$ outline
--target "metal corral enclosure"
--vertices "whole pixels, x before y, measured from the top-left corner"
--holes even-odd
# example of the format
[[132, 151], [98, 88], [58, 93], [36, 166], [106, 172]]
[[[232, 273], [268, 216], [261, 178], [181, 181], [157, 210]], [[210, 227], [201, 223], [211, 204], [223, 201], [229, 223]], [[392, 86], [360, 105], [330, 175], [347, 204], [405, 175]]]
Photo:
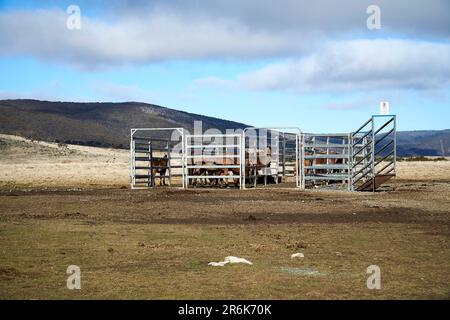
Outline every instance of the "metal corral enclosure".
[[381, 185], [396, 175], [396, 115], [374, 115], [355, 131], [350, 133], [304, 133], [297, 127], [245, 128], [242, 133], [226, 134], [207, 134], [195, 135], [185, 134], [184, 128], [143, 128], [131, 129], [130, 152], [132, 189], [158, 187], [163, 186], [184, 188], [205, 186], [210, 187], [237, 187], [241, 189], [267, 187], [288, 187], [300, 189], [311, 187], [328, 187], [353, 191], [374, 191]]

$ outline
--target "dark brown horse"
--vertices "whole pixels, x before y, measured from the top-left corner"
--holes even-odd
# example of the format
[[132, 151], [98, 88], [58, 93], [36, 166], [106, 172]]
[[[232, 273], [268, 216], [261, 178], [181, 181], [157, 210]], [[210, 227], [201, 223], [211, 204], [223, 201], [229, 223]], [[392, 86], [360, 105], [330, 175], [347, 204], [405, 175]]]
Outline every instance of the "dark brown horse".
[[168, 162], [169, 160], [167, 154], [162, 158], [158, 159], [153, 159], [152, 162], [152, 172], [152, 176], [156, 178], [156, 174], [159, 174], [160, 185], [166, 185], [165, 179], [165, 175], [168, 168]]

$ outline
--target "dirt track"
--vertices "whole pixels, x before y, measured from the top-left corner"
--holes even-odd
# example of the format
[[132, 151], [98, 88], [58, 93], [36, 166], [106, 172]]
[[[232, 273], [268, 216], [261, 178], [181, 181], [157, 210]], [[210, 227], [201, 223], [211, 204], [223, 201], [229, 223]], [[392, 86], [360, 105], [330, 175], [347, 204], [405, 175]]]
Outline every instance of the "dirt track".
[[[32, 218], [37, 219], [72, 218], [87, 219], [100, 222], [104, 221], [138, 223], [191, 224], [246, 224], [319, 223], [365, 223], [369, 222], [392, 223], [448, 223], [448, 211], [450, 207], [450, 183], [440, 182], [429, 183], [421, 182], [397, 182], [395, 192], [359, 193], [351, 193], [339, 191], [306, 191], [302, 192], [295, 190], [233, 190], [229, 189], [209, 190], [196, 189], [190, 190], [173, 190], [163, 189], [153, 190], [97, 189], [73, 191], [58, 190], [0, 191], [1, 206], [5, 209], [1, 218], [6, 219]], [[73, 214], [60, 208], [80, 206]]]

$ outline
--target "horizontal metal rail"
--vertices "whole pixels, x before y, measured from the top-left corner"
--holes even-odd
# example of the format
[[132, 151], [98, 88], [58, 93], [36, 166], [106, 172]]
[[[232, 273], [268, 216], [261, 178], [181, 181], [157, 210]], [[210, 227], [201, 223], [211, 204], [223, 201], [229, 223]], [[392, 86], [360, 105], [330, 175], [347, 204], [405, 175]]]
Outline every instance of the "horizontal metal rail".
[[308, 165], [303, 167], [306, 169], [316, 169], [320, 170], [321, 169], [339, 169], [343, 170], [350, 169], [348, 165], [344, 164], [321, 164], [317, 165]]
[[[150, 161], [150, 158], [148, 157], [135, 157], [135, 161]], [[170, 160], [168, 159], [170, 158], [158, 157], [152, 157], [151, 161]]]
[[189, 149], [199, 149], [216, 148], [237, 148], [241, 146], [239, 145], [187, 145], [186, 148]]
[[332, 174], [327, 175], [323, 175], [317, 174], [319, 175], [307, 175], [303, 178], [306, 180], [316, 181], [321, 180], [349, 180], [349, 176], [347, 175], [330, 175]]
[[202, 134], [198, 135], [186, 135], [186, 139], [198, 138], [211, 137], [221, 137], [225, 138], [236, 137], [241, 138], [241, 134]]
[[[136, 166], [135, 169], [138, 170], [150, 170], [152, 168], [157, 168], [159, 167], [151, 166], [153, 167], [147, 166]], [[175, 169], [179, 169], [184, 167], [181, 165], [171, 165], [170, 168]]]
[[225, 159], [226, 158], [239, 158], [242, 156], [238, 155], [225, 155], [227, 154], [221, 155], [205, 155], [201, 154], [203, 155], [186, 155], [185, 158], [188, 159], [202, 159], [219, 158], [219, 159], [221, 158]]
[[150, 175], [135, 175], [135, 178], [138, 179], [147, 179], [154, 178], [152, 179], [160, 178], [160, 179], [164, 178], [168, 178], [171, 176], [169, 175], [152, 175], [154, 176]]
[[144, 141], [148, 143], [154, 141], [161, 142], [165, 142], [165, 143], [173, 141], [170, 139], [147, 137], [139, 137], [133, 136], [133, 140], [137, 143], [135, 144], [143, 144], [145, 143], [140, 143], [136, 141], [140, 141]]
[[320, 134], [312, 133], [303, 133], [305, 137], [313, 137], [311, 136], [318, 137], [324, 137], [341, 138], [348, 138], [348, 133], [318, 133]]
[[348, 144], [347, 143], [343, 144], [333, 143], [328, 144], [324, 143], [323, 144], [317, 143], [306, 143], [304, 144], [305, 148], [325, 148], [323, 149], [332, 148], [348, 148]]
[[135, 153], [148, 153], [148, 154], [152, 152], [153, 153], [158, 152], [165, 153], [163, 152], [167, 153], [167, 149], [159, 148], [161, 149], [153, 148], [152, 146], [152, 151], [147, 150], [143, 149], [134, 149]]
[[206, 169], [211, 168], [209, 169], [216, 168], [238, 168], [242, 167], [238, 164], [238, 165], [233, 164], [231, 165], [187, 165], [186, 168], [191, 169]]
[[344, 158], [342, 159], [347, 159], [349, 155], [347, 154], [318, 154], [314, 155], [306, 155], [305, 154], [304, 159], [308, 160], [315, 159], [339, 159]]
[[206, 178], [211, 179], [239, 179], [240, 177], [241, 176], [231, 175], [187, 175], [186, 178], [189, 179], [202, 179]]

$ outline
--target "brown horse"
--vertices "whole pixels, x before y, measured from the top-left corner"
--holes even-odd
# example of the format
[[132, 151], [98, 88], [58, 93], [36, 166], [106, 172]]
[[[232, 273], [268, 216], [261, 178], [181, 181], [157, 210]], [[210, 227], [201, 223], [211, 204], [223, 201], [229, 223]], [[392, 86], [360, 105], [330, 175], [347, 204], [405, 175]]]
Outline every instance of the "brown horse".
[[[165, 179], [165, 175], [168, 168], [168, 163], [169, 159], [166, 153], [163, 158], [157, 159], [153, 159], [152, 162], [152, 172], [152, 177], [156, 177], [157, 172], [159, 175], [160, 185], [166, 185]], [[158, 167], [156, 168], [153, 167]]]
[[[194, 186], [197, 186], [197, 180], [199, 180], [200, 184], [203, 185], [206, 183], [206, 178], [200, 178], [203, 176], [207, 175], [208, 173], [206, 168], [189, 168], [188, 170], [188, 174], [191, 176], [199, 176], [199, 178], [193, 178], [190, 183]], [[202, 160], [200, 163], [195, 163], [195, 161], [192, 161], [191, 165], [198, 165], [205, 166], [206, 164], [206, 162]]]
[[[248, 177], [251, 183], [254, 183], [255, 176], [257, 176], [257, 172], [261, 169], [266, 167], [270, 167], [270, 160], [272, 157], [272, 150], [270, 146], [264, 149], [256, 149], [254, 153], [256, 155], [251, 158], [251, 154], [247, 149], [245, 152], [245, 164], [244, 168], [245, 177]], [[230, 171], [234, 176], [240, 175], [241, 168], [228, 168], [223, 170], [223, 176], [228, 176]], [[234, 158], [234, 161], [230, 164], [235, 165], [239, 165], [240, 161], [236, 158]], [[233, 179], [234, 185], [237, 187], [239, 184], [239, 179]], [[269, 161], [266, 160], [269, 159]], [[225, 184], [228, 185], [228, 183]]]
[[[343, 164], [343, 158], [318, 158], [314, 159], [305, 159], [304, 162], [304, 166], [321, 165], [327, 165]], [[315, 172], [319, 174], [326, 174], [329, 169], [315, 169]], [[310, 173], [314, 172], [314, 169], [306, 169], [305, 173]], [[324, 155], [328, 153], [324, 152], [317, 152], [317, 154], [321, 154]], [[332, 152], [332, 151], [328, 154], [333, 154], [337, 155], [339, 153], [335, 152]], [[340, 169], [331, 169], [334, 173], [335, 171]], [[312, 155], [312, 153], [307, 153], [307, 155]]]

